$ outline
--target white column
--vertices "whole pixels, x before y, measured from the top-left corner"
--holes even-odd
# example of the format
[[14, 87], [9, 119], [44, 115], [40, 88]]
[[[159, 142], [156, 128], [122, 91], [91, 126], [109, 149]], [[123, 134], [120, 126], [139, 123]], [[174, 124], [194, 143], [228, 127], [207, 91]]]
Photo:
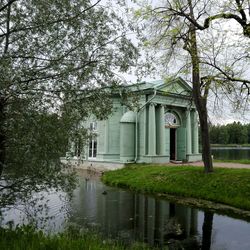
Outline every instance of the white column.
[[155, 105], [154, 103], [150, 103], [149, 110], [149, 122], [148, 139], [148, 155], [152, 156], [156, 155], [156, 128], [155, 111]]
[[198, 154], [199, 152], [199, 143], [198, 128], [198, 116], [196, 111], [194, 111], [193, 116], [193, 143], [194, 147], [193, 148], [193, 152], [194, 154]]
[[73, 156], [75, 156], [76, 146], [74, 141], [71, 141], [70, 144], [70, 152], [71, 152]]
[[109, 123], [108, 119], [106, 120], [105, 121], [105, 129], [104, 144], [104, 152], [107, 153], [108, 153], [109, 149], [109, 144], [108, 146], [109, 142], [108, 144], [109, 140]]
[[159, 147], [160, 145], [159, 150], [160, 148], [159, 153], [159, 155], [166, 155], [165, 140], [165, 127], [164, 114], [165, 114], [164, 110], [164, 106], [162, 105], [160, 106], [159, 119]]
[[187, 110], [186, 115], [186, 150], [188, 151], [186, 151], [189, 156], [192, 152], [192, 143], [191, 128], [190, 110]]

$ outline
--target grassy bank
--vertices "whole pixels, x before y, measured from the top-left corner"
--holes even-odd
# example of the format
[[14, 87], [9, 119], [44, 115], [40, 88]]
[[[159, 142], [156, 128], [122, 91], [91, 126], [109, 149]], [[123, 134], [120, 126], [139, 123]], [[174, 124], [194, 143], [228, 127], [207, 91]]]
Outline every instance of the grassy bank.
[[232, 160], [219, 160], [215, 159], [212, 161], [217, 162], [223, 162], [228, 163], [226, 162], [233, 163], [248, 164], [250, 164], [250, 159], [246, 159]]
[[130, 249], [134, 250], [145, 249], [152, 249], [142, 244], [138, 243], [131, 246], [127, 248], [120, 243], [116, 241], [112, 240], [104, 239], [99, 235], [93, 232], [89, 232], [81, 233], [75, 230], [71, 230], [60, 234], [54, 235], [45, 235], [43, 232], [34, 230], [33, 228], [28, 226], [23, 227], [13, 230], [0, 228], [0, 249], [7, 250], [72, 250], [86, 250], [84, 249], [93, 250], [119, 250]]
[[185, 166], [173, 166], [173, 167], [146, 165], [131, 165], [123, 169], [107, 172], [103, 177], [103, 181], [107, 184], [116, 186], [130, 188], [128, 189], [154, 194], [159, 193], [175, 195], [183, 197], [202, 199], [229, 205], [243, 209], [250, 210], [250, 170], [242, 169], [226, 169], [220, 168], [216, 169], [214, 173], [210, 174], [204, 174], [203, 168], [199, 167]]

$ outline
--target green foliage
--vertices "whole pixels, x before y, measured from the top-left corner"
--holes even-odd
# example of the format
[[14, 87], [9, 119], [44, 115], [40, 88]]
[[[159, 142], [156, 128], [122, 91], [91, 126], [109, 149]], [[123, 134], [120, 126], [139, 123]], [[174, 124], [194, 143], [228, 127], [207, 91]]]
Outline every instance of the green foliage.
[[8, 139], [7, 143], [8, 147], [6, 154], [6, 163], [1, 177], [0, 198], [0, 203], [1, 207], [14, 205], [17, 201], [25, 203], [27, 201], [31, 202], [32, 193], [50, 189], [62, 189], [67, 192], [74, 189], [75, 185], [75, 178], [73, 170], [64, 171], [65, 166], [61, 165], [60, 161], [60, 157], [65, 154], [68, 144], [68, 139], [67, 135], [71, 129], [72, 123], [68, 123], [56, 113], [38, 112], [29, 106], [24, 106], [27, 104], [22, 101], [19, 105], [13, 108], [13, 112], [9, 112], [7, 121], [8, 127], [5, 132]]
[[23, 226], [17, 228], [14, 230], [10, 229], [6, 229], [0, 228], [0, 249], [11, 250], [20, 250], [24, 249], [29, 250], [66, 250], [70, 249], [79, 250], [87, 249], [116, 250], [129, 249], [133, 250], [146, 249], [153, 249], [148, 247], [142, 243], [134, 243], [132, 246], [126, 247], [120, 243], [114, 240], [105, 239], [99, 235], [95, 232], [88, 231], [82, 232], [79, 230], [74, 229], [70, 229], [62, 233], [54, 235], [47, 235], [40, 231], [36, 231], [33, 227], [29, 226]]
[[116, 72], [126, 72], [130, 67], [135, 65], [138, 55], [138, 50], [126, 36], [126, 32], [133, 30], [133, 25], [128, 25], [109, 7], [96, 2], [81, 0], [77, 1], [67, 0], [60, 1], [48, 0], [3, 0], [0, 4], [0, 20], [1, 24], [0, 37], [0, 119], [0, 206], [14, 204], [16, 200], [27, 199], [32, 196], [32, 191], [39, 191], [50, 188], [62, 188], [67, 191], [73, 186], [73, 178], [71, 173], [66, 173], [63, 166], [59, 162], [59, 156], [64, 156], [67, 149], [69, 138], [75, 138], [81, 134], [81, 140], [86, 139], [86, 133], [78, 124], [91, 114], [102, 120], [113, 110], [110, 99], [112, 92], [120, 82]]
[[103, 177], [103, 181], [107, 184], [120, 187], [124, 187], [141, 192], [169, 194], [180, 196], [207, 200], [233, 206], [239, 208], [250, 210], [250, 184], [249, 186], [250, 171], [245, 169], [229, 169], [217, 168], [214, 173], [205, 174], [201, 167], [184, 166], [170, 166], [132, 165], [123, 169], [114, 171], [107, 172]]
[[248, 143], [250, 143], [250, 122], [247, 126], [247, 130], [248, 132], [247, 131], [248, 137]]
[[230, 124], [224, 125], [214, 125], [210, 126], [210, 142], [213, 144], [243, 144], [250, 143], [250, 136], [249, 138], [250, 132], [250, 125], [248, 124], [244, 125], [239, 122], [235, 122]]
[[233, 143], [240, 144], [248, 143], [247, 138], [248, 140], [247, 131], [248, 133], [246, 126], [245, 126], [238, 122], [239, 123], [234, 122], [233, 124], [229, 124], [227, 125], [230, 137], [229, 139], [229, 143]]

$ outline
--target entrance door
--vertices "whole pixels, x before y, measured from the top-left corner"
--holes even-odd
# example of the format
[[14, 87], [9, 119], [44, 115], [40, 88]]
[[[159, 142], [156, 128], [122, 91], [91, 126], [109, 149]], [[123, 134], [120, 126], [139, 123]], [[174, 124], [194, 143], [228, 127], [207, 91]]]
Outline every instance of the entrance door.
[[176, 160], [176, 129], [174, 128], [170, 128], [170, 160]]

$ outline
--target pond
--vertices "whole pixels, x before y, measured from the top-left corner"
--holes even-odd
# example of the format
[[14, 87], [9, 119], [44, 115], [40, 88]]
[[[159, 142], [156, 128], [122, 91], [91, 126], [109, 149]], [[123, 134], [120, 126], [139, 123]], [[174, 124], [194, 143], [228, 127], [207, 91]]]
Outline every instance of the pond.
[[216, 147], [212, 148], [212, 154], [214, 157], [214, 159], [223, 160], [237, 160], [246, 159], [250, 159], [250, 147]]
[[[47, 226], [47, 230], [53, 230], [58, 231], [62, 230], [69, 224], [76, 224], [82, 227], [89, 228], [97, 230], [108, 237], [119, 239], [126, 244], [136, 241], [145, 242], [153, 246], [157, 246], [162, 247], [168, 245], [170, 249], [212, 249], [250, 249], [250, 223], [241, 219], [237, 219], [211, 212], [171, 203], [166, 200], [147, 195], [139, 194], [116, 188], [105, 186], [95, 174], [81, 170], [79, 173], [79, 185], [74, 192], [73, 200], [69, 203], [61, 210], [62, 204], [57, 193], [53, 193], [47, 194], [46, 198], [49, 209], [49, 215], [54, 216]], [[17, 210], [13, 209], [7, 213], [3, 224], [12, 219], [17, 223], [20, 222], [21, 213]]]

